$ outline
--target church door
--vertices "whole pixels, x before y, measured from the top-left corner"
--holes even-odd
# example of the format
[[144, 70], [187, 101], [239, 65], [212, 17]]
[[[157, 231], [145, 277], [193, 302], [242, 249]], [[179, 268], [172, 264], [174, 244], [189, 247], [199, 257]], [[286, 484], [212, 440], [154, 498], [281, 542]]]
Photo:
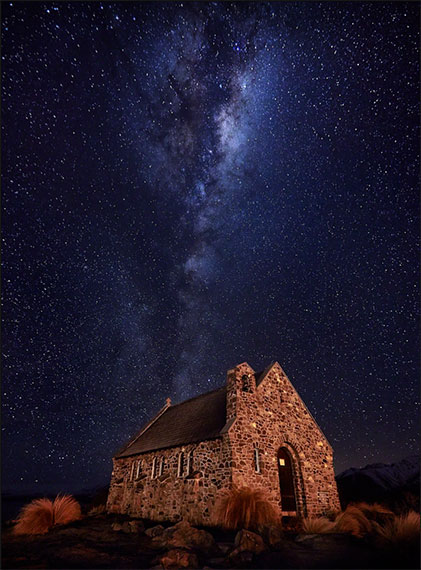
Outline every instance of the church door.
[[297, 509], [293, 476], [292, 461], [289, 451], [285, 448], [280, 448], [278, 452], [278, 465], [281, 500], [281, 505], [282, 511], [296, 511]]

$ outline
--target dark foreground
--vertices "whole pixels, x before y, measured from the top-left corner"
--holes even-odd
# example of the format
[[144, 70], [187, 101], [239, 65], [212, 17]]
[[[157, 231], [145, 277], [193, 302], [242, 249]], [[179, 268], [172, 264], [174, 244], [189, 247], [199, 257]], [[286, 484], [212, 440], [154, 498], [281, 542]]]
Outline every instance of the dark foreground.
[[129, 517], [100, 515], [95, 517], [88, 517], [63, 527], [56, 527], [47, 534], [28, 537], [12, 536], [10, 529], [3, 532], [2, 569], [14, 568], [29, 569], [41, 568], [96, 569], [187, 568], [337, 569], [419, 569], [419, 546], [386, 548], [378, 547], [366, 540], [343, 534], [309, 535], [281, 534], [277, 532], [267, 533], [262, 537], [242, 532], [238, 535], [213, 529], [201, 532], [182, 523], [175, 529], [169, 525], [158, 526], [140, 521], [129, 522]]

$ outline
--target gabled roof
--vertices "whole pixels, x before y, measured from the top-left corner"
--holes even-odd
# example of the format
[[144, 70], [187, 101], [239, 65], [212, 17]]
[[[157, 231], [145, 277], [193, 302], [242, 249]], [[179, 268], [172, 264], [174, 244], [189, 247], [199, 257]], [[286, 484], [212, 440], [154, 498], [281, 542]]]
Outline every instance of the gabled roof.
[[260, 384], [267, 374], [275, 364], [275, 361], [273, 361], [264, 369], [254, 374], [256, 383], [256, 387]]
[[226, 386], [221, 388], [185, 401], [179, 404], [167, 407], [156, 419], [151, 421], [149, 427], [141, 431], [138, 437], [128, 443], [116, 456], [120, 458], [140, 453], [212, 439], [219, 436], [226, 423]]

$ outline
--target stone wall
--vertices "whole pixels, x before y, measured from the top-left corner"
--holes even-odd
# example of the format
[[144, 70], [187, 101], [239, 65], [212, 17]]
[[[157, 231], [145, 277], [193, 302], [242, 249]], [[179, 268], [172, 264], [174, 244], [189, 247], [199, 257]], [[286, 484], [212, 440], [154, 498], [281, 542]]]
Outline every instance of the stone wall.
[[[279, 364], [275, 363], [257, 388], [254, 381], [254, 370], [245, 362], [232, 370], [228, 371], [228, 384], [235, 385], [237, 396], [235, 400], [236, 410], [236, 419], [228, 432], [232, 449], [233, 483], [238, 486], [245, 486], [262, 489], [267, 492], [272, 503], [283, 516], [289, 513], [282, 511], [278, 469], [277, 453], [280, 447], [284, 447], [289, 451], [292, 461], [298, 516], [314, 516], [340, 508], [333, 467], [333, 454], [332, 449], [322, 432], [286, 376]], [[255, 469], [255, 447], [259, 450], [259, 474]], [[242, 387], [245, 375], [249, 378], [247, 382], [249, 391], [244, 391]]]
[[[227, 437], [203, 442], [113, 460], [113, 472], [107, 504], [107, 512], [125, 513], [138, 517], [161, 521], [166, 520], [175, 521], [184, 518], [197, 524], [210, 524], [217, 496], [221, 489], [230, 487], [231, 481], [231, 469], [230, 464], [231, 454]], [[184, 467], [182, 477], [178, 476], [179, 455], [182, 451]], [[153, 459], [156, 459], [157, 476], [152, 478]], [[187, 473], [187, 457], [191, 454], [190, 473]], [[141, 461], [141, 470], [137, 477], [137, 461]], [[159, 467], [162, 458], [164, 462], [162, 472], [159, 476]], [[135, 466], [131, 477], [133, 463]]]

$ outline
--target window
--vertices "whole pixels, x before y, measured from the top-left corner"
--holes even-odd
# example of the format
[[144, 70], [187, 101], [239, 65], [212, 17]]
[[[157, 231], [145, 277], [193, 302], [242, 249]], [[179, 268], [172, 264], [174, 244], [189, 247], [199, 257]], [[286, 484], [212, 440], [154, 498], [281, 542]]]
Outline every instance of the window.
[[188, 453], [187, 460], [186, 475], [189, 476], [191, 475], [192, 471], [193, 455], [193, 451], [191, 451]]
[[151, 479], [155, 478], [156, 474], [156, 471], [157, 459], [158, 458], [154, 457], [152, 465]]
[[260, 466], [259, 451], [256, 447], [254, 450], [255, 473], [260, 473]]
[[244, 374], [242, 377], [242, 391], [245, 392], [251, 392], [251, 384], [250, 379], [248, 375]]
[[281, 458], [279, 458], [279, 464], [282, 468], [283, 467], [287, 464], [285, 464], [285, 459]]
[[182, 452], [180, 452], [178, 458], [178, 466], [177, 477], [182, 477], [183, 473], [184, 461], [184, 453]]
[[142, 469], [142, 462], [140, 459], [137, 464], [136, 477], [136, 479], [139, 479]]
[[133, 461], [131, 465], [130, 480], [131, 481], [133, 480], [135, 468], [135, 461]]
[[161, 457], [159, 466], [159, 470], [158, 474], [160, 477], [163, 473], [165, 462], [164, 457]]

